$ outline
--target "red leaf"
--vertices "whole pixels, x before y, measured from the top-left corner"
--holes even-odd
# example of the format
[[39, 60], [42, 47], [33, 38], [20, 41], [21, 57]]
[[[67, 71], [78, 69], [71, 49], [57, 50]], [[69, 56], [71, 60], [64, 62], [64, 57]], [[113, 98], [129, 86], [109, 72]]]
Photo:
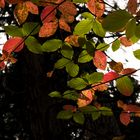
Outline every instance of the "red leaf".
[[60, 19], [59, 21], [59, 25], [60, 29], [62, 29], [68, 32], [71, 32], [70, 26], [66, 23], [64, 19]]
[[124, 111], [127, 111], [131, 113], [132, 112], [140, 112], [140, 107], [136, 105], [128, 104], [129, 105], [125, 104], [125, 106], [123, 108]]
[[76, 112], [77, 108], [76, 110], [76, 106], [70, 105], [64, 105], [63, 108], [65, 110], [71, 110], [72, 112]]
[[136, 73], [136, 69], [132, 68], [127, 68], [123, 69], [120, 73], [120, 74], [125, 75], [126, 74], [130, 74], [130, 75], [134, 73], [135, 71]]
[[105, 82], [110, 81], [119, 77], [119, 75], [115, 72], [111, 71], [111, 72], [106, 73], [103, 78], [103, 82]]
[[125, 37], [121, 37], [120, 40], [121, 44], [125, 46], [125, 47], [129, 47], [130, 46], [133, 44], [131, 40], [130, 40]]
[[33, 14], [38, 14], [39, 13], [38, 8], [39, 7], [30, 1], [26, 1], [25, 3], [29, 13], [30, 12]]
[[40, 17], [41, 15], [41, 19], [43, 23], [44, 23], [52, 21], [57, 17], [55, 17], [56, 13], [56, 10], [54, 6], [46, 6], [42, 11]]
[[3, 49], [3, 53], [5, 51], [9, 53], [9, 54], [14, 51], [14, 52], [18, 52], [22, 50], [24, 46], [24, 43], [21, 42], [23, 42], [23, 38], [19, 37], [14, 37], [16, 38], [11, 38], [4, 44]]
[[129, 0], [128, 3], [128, 11], [133, 14], [136, 14], [137, 7], [138, 5], [137, 4], [137, 0]]
[[22, 2], [22, 0], [8, 0], [6, 1], [10, 4], [16, 4], [20, 2]]
[[5, 6], [5, 0], [0, 0], [0, 8], [4, 8]]
[[47, 24], [47, 22], [43, 24], [43, 25], [40, 29], [39, 33], [39, 37], [49, 37], [55, 34], [56, 31], [58, 26], [58, 21], [56, 20], [52, 22], [48, 22]]
[[82, 90], [81, 97], [77, 99], [79, 100], [77, 101], [78, 107], [82, 107], [86, 106], [91, 103], [93, 99], [94, 91], [92, 90], [84, 90], [83, 92]]
[[21, 24], [25, 22], [28, 16], [28, 10], [25, 3], [18, 3], [15, 8], [14, 11], [14, 15], [18, 23]]
[[87, 4], [89, 11], [95, 15], [95, 16], [100, 17], [103, 15], [105, 9], [105, 5], [103, 0], [89, 0]]
[[0, 70], [6, 69], [5, 68], [5, 64], [3, 60], [1, 63], [0, 61]]
[[130, 118], [130, 114], [128, 113], [122, 112], [120, 115], [120, 119], [121, 123], [127, 126], [130, 122], [131, 121]]
[[68, 23], [72, 23], [74, 20], [74, 16], [68, 15], [61, 15], [61, 19], [63, 19]]
[[60, 8], [58, 8], [60, 12], [64, 15], [70, 15], [75, 16], [77, 14], [77, 10], [75, 5], [71, 2], [69, 1], [67, 1], [63, 3], [58, 7]]
[[102, 70], [106, 70], [105, 69], [107, 65], [107, 60], [106, 56], [102, 51], [98, 50], [94, 52], [96, 53], [95, 54], [93, 58], [93, 64], [98, 68]]

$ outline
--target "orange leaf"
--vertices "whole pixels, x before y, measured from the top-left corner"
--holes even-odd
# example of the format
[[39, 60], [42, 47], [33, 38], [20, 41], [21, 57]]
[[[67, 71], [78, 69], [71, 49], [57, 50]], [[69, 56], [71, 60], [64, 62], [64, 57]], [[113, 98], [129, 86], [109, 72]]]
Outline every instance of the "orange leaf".
[[[98, 83], [96, 84], [91, 85], [94, 86], [92, 88], [93, 90], [97, 90], [102, 92], [108, 89], [108, 85], [106, 84], [102, 84], [98, 85]], [[97, 86], [96, 87], [96, 85], [97, 85]]]
[[58, 21], [56, 20], [52, 22], [48, 22], [47, 24], [47, 22], [43, 24], [43, 25], [40, 29], [39, 33], [39, 37], [49, 37], [55, 34], [56, 31], [58, 26]]
[[119, 77], [119, 76], [116, 72], [110, 71], [112, 72], [109, 72], [105, 74], [104, 73], [103, 82], [105, 82], [110, 81]]
[[62, 29], [68, 32], [71, 32], [70, 26], [66, 23], [64, 19], [59, 19], [59, 25], [60, 29]]
[[92, 90], [83, 90], [81, 94], [81, 95], [80, 99], [79, 97], [77, 102], [78, 106], [78, 107], [82, 107], [86, 106], [91, 103], [93, 99], [94, 91]]
[[22, 50], [24, 46], [23, 39], [24, 38], [18, 37], [14, 37], [16, 38], [11, 38], [8, 40], [6, 42], [3, 47], [3, 53], [5, 51], [9, 54], [14, 51], [14, 52], [18, 52]]
[[120, 62], [110, 61], [112, 62], [108, 62], [111, 69], [118, 73], [120, 73], [121, 72], [123, 68], [123, 64]]
[[0, 0], [0, 8], [4, 8], [5, 6], [5, 0]]
[[30, 1], [26, 1], [25, 3], [28, 11], [29, 12], [33, 14], [39, 14], [38, 8], [39, 7]]
[[138, 5], [137, 4], [137, 0], [129, 0], [128, 3], [128, 11], [133, 14], [136, 14], [137, 7]]
[[77, 14], [77, 10], [75, 5], [71, 2], [69, 1], [67, 1], [63, 3], [58, 7], [60, 8], [58, 8], [60, 12], [64, 15], [70, 15], [75, 16]]
[[121, 37], [120, 40], [121, 44], [125, 46], [126, 47], [131, 46], [133, 44], [131, 40], [130, 40], [125, 37]]
[[128, 104], [129, 105], [125, 104], [125, 107], [124, 105], [123, 110], [131, 113], [132, 112], [136, 113], [134, 112], [140, 112], [140, 107], [136, 105]]
[[28, 16], [28, 10], [25, 3], [18, 3], [15, 8], [14, 11], [14, 15], [18, 23], [21, 24], [25, 22]]
[[16, 4], [22, 2], [24, 0], [8, 0], [6, 1], [10, 4]]
[[68, 15], [61, 15], [61, 19], [63, 19], [68, 23], [72, 23], [74, 20], [74, 16]]
[[71, 110], [72, 112], [76, 112], [77, 108], [76, 110], [76, 106], [70, 105], [64, 105], [63, 108], [65, 110]]
[[107, 60], [106, 56], [102, 51], [98, 50], [94, 52], [96, 53], [95, 54], [93, 58], [93, 64], [98, 68], [102, 70], [106, 70], [105, 69], [107, 65]]
[[122, 112], [120, 115], [120, 119], [121, 123], [127, 126], [130, 122], [131, 120], [130, 119], [130, 115], [131, 114], [127, 113]]
[[42, 11], [40, 17], [41, 15], [41, 19], [43, 23], [49, 22], [55, 20], [56, 19], [55, 14], [56, 16], [56, 10], [54, 6], [46, 6]]
[[65, 42], [66, 42], [73, 46], [78, 47], [79, 47], [79, 43], [78, 40], [79, 36], [77, 35], [71, 35], [65, 38]]
[[131, 68], [127, 68], [123, 69], [120, 73], [120, 74], [125, 75], [126, 74], [130, 74], [130, 75], [134, 73], [136, 70], [137, 69]]
[[100, 17], [102, 16], [105, 10], [105, 5], [103, 0], [89, 0], [87, 4], [89, 11], [95, 15], [95, 16]]

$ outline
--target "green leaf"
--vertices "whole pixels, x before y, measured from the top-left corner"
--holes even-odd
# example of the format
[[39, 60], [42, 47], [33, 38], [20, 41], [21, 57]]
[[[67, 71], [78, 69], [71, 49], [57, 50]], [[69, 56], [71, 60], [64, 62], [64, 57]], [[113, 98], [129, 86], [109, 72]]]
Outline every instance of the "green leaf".
[[136, 35], [133, 36], [129, 39], [131, 40], [133, 44], [139, 41], [139, 39], [140, 38], [136, 37]]
[[95, 106], [87, 105], [89, 106], [80, 107], [79, 110], [84, 113], [87, 114], [91, 114], [93, 112], [97, 111], [97, 108]]
[[74, 90], [68, 90], [63, 93], [63, 98], [66, 99], [73, 100], [77, 100], [79, 96], [79, 94]]
[[102, 107], [98, 110], [100, 111], [102, 115], [106, 116], [110, 116], [114, 114], [113, 113], [111, 109], [107, 107]]
[[8, 25], [10, 26], [4, 26], [4, 29], [7, 34], [14, 37], [23, 37], [22, 29], [16, 26]]
[[81, 14], [82, 16], [82, 17], [93, 20], [94, 18], [94, 16], [89, 12], [85, 12]]
[[110, 46], [106, 43], [101, 43], [95, 48], [98, 50], [104, 51], [108, 49], [109, 47]]
[[79, 37], [78, 40], [79, 46], [84, 46], [84, 45], [87, 41], [85, 37]]
[[86, 82], [81, 78], [73, 78], [69, 81], [68, 82], [68, 86], [77, 90], [81, 90], [85, 88], [86, 87], [88, 83]]
[[104, 74], [100, 72], [94, 72], [91, 74], [86, 76], [86, 78], [90, 85], [91, 84], [98, 83], [102, 81]]
[[57, 116], [57, 119], [68, 119], [72, 118], [73, 114], [71, 110], [67, 110], [63, 111], [60, 111]]
[[64, 57], [72, 60], [72, 59], [74, 52], [72, 48], [72, 47], [67, 44], [64, 44], [62, 47], [61, 53]]
[[86, 44], [86, 49], [89, 55], [91, 55], [93, 58], [93, 54], [95, 51], [95, 43], [92, 41], [87, 41]]
[[23, 24], [23, 28], [22, 29], [24, 36], [28, 36], [30, 33], [30, 35], [34, 35], [38, 33], [40, 29], [40, 27], [39, 23], [35, 22], [25, 22], [27, 23]]
[[134, 56], [138, 59], [140, 60], [140, 49], [133, 51]]
[[86, 20], [82, 20], [79, 22], [78, 23], [75, 27], [74, 30], [74, 34], [78, 35], [82, 35], [86, 34], [90, 31], [92, 27], [93, 21], [88, 19], [84, 19]]
[[120, 47], [120, 40], [118, 39], [116, 40], [112, 43], [112, 49], [114, 52], [118, 50]]
[[41, 45], [35, 37], [31, 36], [29, 36], [25, 41], [25, 43], [29, 51], [31, 51], [33, 53], [38, 54], [42, 54], [42, 50]]
[[80, 54], [78, 60], [79, 63], [85, 63], [91, 61], [93, 58], [93, 56], [89, 55], [87, 51], [85, 50], [83, 50]]
[[127, 38], [131, 38], [134, 34], [135, 35], [136, 24], [136, 20], [134, 18], [128, 22], [126, 26], [126, 32], [125, 33]]
[[51, 40], [47, 40], [42, 46], [42, 50], [45, 52], [53, 52], [57, 50], [61, 47], [62, 47], [62, 41], [58, 39], [53, 39]]
[[93, 112], [92, 112], [91, 116], [92, 114], [92, 117], [93, 121], [97, 120], [101, 115], [101, 114], [98, 110]]
[[48, 94], [50, 97], [61, 97], [61, 96], [60, 92], [56, 91], [54, 91]]
[[114, 32], [118, 31], [123, 28], [124, 28], [127, 23], [132, 17], [133, 16], [126, 11], [124, 10], [118, 10], [116, 11], [115, 11], [110, 14], [105, 18], [104, 19], [102, 23], [104, 29], [108, 31]]
[[135, 33], [136, 37], [140, 38], [140, 24], [138, 24], [135, 29]]
[[77, 112], [73, 114], [73, 119], [76, 123], [83, 124], [84, 124], [85, 118], [83, 114], [84, 113], [78, 112]]
[[58, 69], [60, 69], [64, 68], [67, 64], [71, 62], [71, 60], [64, 58], [59, 59], [55, 64], [54, 67]]
[[125, 77], [122, 77], [116, 80], [116, 86], [120, 93], [125, 96], [129, 96], [133, 93], [134, 89], [132, 82], [128, 76], [123, 76]]
[[79, 71], [79, 66], [76, 64], [72, 62], [68, 63], [66, 66], [66, 70], [68, 74], [72, 77], [74, 77], [78, 75]]
[[73, 0], [73, 3], [87, 3], [88, 0]]
[[92, 30], [93, 28], [94, 33], [99, 36], [104, 37], [105, 37], [105, 33], [106, 33], [102, 26], [102, 25], [98, 20], [94, 20]]

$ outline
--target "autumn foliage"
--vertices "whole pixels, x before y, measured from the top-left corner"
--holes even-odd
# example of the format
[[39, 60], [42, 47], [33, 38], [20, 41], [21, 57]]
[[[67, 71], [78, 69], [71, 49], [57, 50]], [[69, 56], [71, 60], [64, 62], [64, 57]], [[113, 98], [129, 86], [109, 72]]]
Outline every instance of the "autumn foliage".
[[[140, 34], [139, 15], [137, 0], [129, 0], [128, 3], [127, 9], [121, 10], [114, 10], [110, 12], [105, 12], [106, 8], [106, 3], [102, 0], [75, 0], [71, 1], [67, 0], [51, 0], [47, 1], [33, 0], [6, 0], [8, 1], [0, 0], [0, 7], [4, 8], [6, 4], [16, 5], [13, 14], [19, 26], [12, 25], [4, 26], [5, 31], [11, 38], [5, 42], [0, 59], [0, 69], [3, 70], [7, 67], [5, 62], [14, 63], [19, 60], [16, 60], [13, 55], [13, 51], [17, 53], [21, 51], [26, 47], [30, 51], [35, 54], [52, 53], [56, 52], [62, 57], [55, 62], [53, 70], [46, 75], [51, 78], [55, 69], [64, 69], [70, 77], [67, 81], [67, 90], [62, 93], [58, 91], [52, 91], [48, 96], [62, 98], [68, 100], [73, 100], [77, 105], [73, 105], [67, 104], [63, 106], [63, 110], [58, 114], [58, 119], [69, 119], [73, 117], [74, 121], [78, 123], [83, 124], [85, 120], [85, 114], [90, 114], [94, 120], [98, 119], [102, 115], [113, 115], [113, 109], [99, 105], [95, 105], [97, 98], [96, 93], [106, 91], [110, 87], [110, 83], [114, 82], [117, 89], [123, 97], [127, 97], [132, 95], [134, 91], [133, 85], [130, 76], [138, 70], [131, 68], [125, 68], [122, 62], [117, 62], [113, 60], [106, 54], [106, 50], [111, 47], [113, 51], [117, 51], [120, 47], [130, 47], [140, 39]], [[136, 105], [126, 104], [121, 101], [118, 101], [118, 107], [122, 109], [122, 113], [120, 115], [120, 120], [124, 125], [128, 125], [131, 121], [131, 112], [133, 112], [136, 117], [140, 117], [139, 110], [140, 112], [140, 107]], [[90, 63], [95, 66], [97, 71], [81, 73], [81, 64]], [[101, 38], [103, 39], [107, 36], [106, 33], [115, 36], [114, 41], [109, 44], [100, 40]], [[41, 19], [39, 22], [28, 22], [28, 17], [31, 14]], [[88, 12], [80, 13], [79, 6], [80, 2], [86, 5]], [[134, 56], [138, 59], [140, 59], [140, 49], [133, 51]], [[62, 31], [67, 33], [67, 36], [55, 36], [57, 32], [62, 33]], [[45, 42], [40, 42], [40, 38], [44, 38]], [[87, 36], [91, 34], [91, 39]], [[80, 15], [79, 19], [75, 18]], [[96, 40], [93, 39], [95, 36]], [[98, 71], [102, 70], [102, 72]]]

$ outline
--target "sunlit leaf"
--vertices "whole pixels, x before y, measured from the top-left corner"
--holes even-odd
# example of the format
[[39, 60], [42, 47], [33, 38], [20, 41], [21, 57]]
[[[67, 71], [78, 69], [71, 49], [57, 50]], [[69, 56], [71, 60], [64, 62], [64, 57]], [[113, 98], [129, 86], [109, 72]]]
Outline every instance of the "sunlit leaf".
[[134, 90], [133, 84], [129, 77], [127, 76], [123, 76], [125, 77], [122, 77], [116, 80], [116, 84], [117, 88], [122, 95], [127, 96], [131, 96]]
[[29, 51], [31, 51], [33, 53], [38, 54], [42, 54], [42, 50], [41, 45], [38, 40], [34, 37], [33, 36], [29, 36], [25, 41], [25, 43]]
[[100, 17], [103, 15], [105, 9], [105, 5], [103, 0], [89, 0], [87, 4], [88, 8], [90, 11], [90, 12], [94, 14], [95, 16]]
[[57, 91], [54, 91], [48, 94], [50, 97], [61, 97], [61, 93]]
[[128, 113], [122, 112], [120, 115], [120, 119], [121, 123], [127, 126], [130, 122], [131, 121], [130, 116], [130, 114]]
[[78, 35], [69, 35], [71, 36], [67, 36], [65, 39], [65, 43], [66, 42], [73, 46], [78, 47], [79, 47], [79, 41], [78, 43], [79, 39], [78, 41], [79, 37]]
[[77, 90], [81, 90], [85, 88], [86, 87], [88, 83], [86, 82], [81, 78], [72, 78], [71, 80], [67, 82], [68, 86], [72, 88]]
[[74, 3], [85, 3], [89, 0], [73, 0]]
[[130, 15], [127, 11], [123, 10], [119, 10], [115, 11], [109, 14], [108, 15], [105, 19], [104, 17], [102, 24], [104, 29], [108, 31], [115, 32], [123, 28], [124, 28], [127, 23], [132, 17], [132, 15]]
[[135, 29], [135, 33], [136, 37], [140, 38], [140, 25], [137, 25]]
[[120, 47], [120, 40], [118, 39], [116, 40], [112, 43], [112, 49], [114, 52], [118, 50]]
[[133, 42], [129, 39], [126, 38], [128, 37], [120, 37], [120, 40], [121, 44], [125, 46], [126, 47], [132, 46]]
[[84, 19], [86, 20], [82, 20], [79, 22], [78, 23], [75, 27], [74, 30], [74, 34], [79, 35], [83, 35], [87, 33], [92, 29], [93, 21], [88, 19]]
[[4, 26], [4, 29], [7, 34], [14, 37], [16, 36], [17, 37], [23, 37], [22, 29], [16, 26], [10, 25], [8, 26]]
[[136, 20], [134, 19], [133, 19], [129, 21], [126, 26], [126, 33], [125, 31], [126, 36], [128, 39], [132, 37], [134, 35], [135, 35], [136, 24]]
[[74, 21], [75, 17], [71, 15], [65, 14], [67, 15], [63, 15], [63, 13], [60, 18], [64, 20], [65, 20], [66, 23], [72, 23]]
[[55, 63], [54, 67], [58, 69], [60, 69], [64, 68], [67, 64], [71, 62], [70, 60], [65, 58], [62, 58], [60, 59]]
[[95, 72], [91, 73], [89, 76], [88, 74], [86, 78], [89, 83], [89, 84], [93, 84], [101, 82], [103, 78], [103, 73], [99, 72]]
[[14, 10], [14, 15], [18, 23], [21, 24], [25, 22], [28, 16], [28, 10], [25, 3], [21, 2], [17, 4]]
[[79, 112], [75, 112], [73, 115], [73, 119], [76, 123], [80, 124], [84, 124], [85, 118], [83, 113]]
[[135, 71], [136, 73], [136, 69], [132, 68], [126, 68], [124, 69], [119, 73], [123, 75], [130, 74], [130, 75], [134, 73]]
[[89, 54], [87, 54], [89, 53], [85, 50], [84, 50], [79, 54], [78, 61], [80, 63], [85, 63], [90, 61], [94, 58]]
[[4, 8], [5, 6], [5, 0], [0, 0], [0, 8]]
[[60, 29], [62, 29], [68, 32], [71, 32], [70, 26], [66, 23], [64, 19], [59, 19], [59, 25]]
[[24, 36], [26, 36], [30, 34], [30, 35], [34, 35], [38, 33], [40, 29], [40, 27], [39, 23], [35, 22], [25, 22], [27, 23], [23, 24], [23, 28], [22, 29]]
[[110, 61], [112, 62], [108, 62], [111, 69], [118, 73], [120, 73], [121, 72], [123, 68], [123, 64], [120, 62]]
[[99, 91], [103, 92], [104, 91], [108, 89], [108, 85], [106, 84], [101, 84], [100, 82], [100, 85], [98, 85], [99, 83], [95, 84], [92, 84], [92, 89], [96, 91], [96, 90]]
[[129, 0], [127, 6], [128, 4], [128, 11], [133, 14], [136, 14], [137, 6], [138, 6], [137, 3], [138, 5], [137, 0]]
[[34, 2], [29, 1], [25, 1], [26, 6], [28, 11], [29, 12], [33, 14], [39, 14], [38, 6], [33, 3]]
[[53, 52], [57, 50], [61, 47], [62, 47], [62, 41], [58, 39], [50, 39], [52, 40], [47, 40], [47, 41], [43, 43], [42, 48], [43, 51], [46, 52]]
[[105, 31], [102, 26], [102, 25], [98, 20], [94, 20], [92, 30], [93, 28], [94, 33], [99, 36], [104, 37], [106, 32]]
[[76, 64], [72, 62], [68, 63], [66, 66], [66, 70], [68, 74], [72, 77], [74, 77], [78, 75], [79, 71], [79, 66]]
[[104, 73], [103, 82], [105, 82], [110, 81], [119, 77], [119, 76], [116, 72], [110, 71], [112, 72], [109, 72], [105, 74]]
[[140, 60], [140, 49], [133, 51], [134, 56], [138, 59]]
[[79, 97], [77, 103], [78, 107], [83, 107], [88, 105], [92, 102], [94, 94], [94, 91], [92, 90], [84, 90], [79, 94], [81, 94], [80, 99]]
[[9, 38], [11, 39], [7, 40], [3, 47], [3, 51], [5, 51], [9, 53], [10, 54], [12, 52], [18, 52], [22, 50], [24, 46], [23, 38], [19, 37], [15, 37], [13, 38]]
[[60, 111], [57, 115], [57, 119], [68, 119], [72, 118], [73, 114], [74, 113], [70, 110], [63, 110], [65, 111]]
[[82, 17], [90, 19], [93, 19], [95, 17], [89, 12], [85, 12], [81, 14], [82, 16]]
[[108, 49], [109, 47], [110, 46], [106, 43], [101, 43], [95, 48], [98, 50], [104, 51]]
[[106, 56], [102, 51], [98, 50], [96, 52], [95, 50], [95, 55], [93, 57], [93, 64], [98, 68], [102, 70], [106, 70], [105, 69], [107, 65], [107, 60]]
[[58, 9], [59, 9], [60, 12], [64, 15], [70, 15], [75, 16], [77, 14], [77, 10], [75, 5], [71, 2], [69, 1], [65, 1], [67, 2], [64, 2], [60, 5]]
[[55, 6], [49, 5], [50, 6], [46, 6], [42, 11], [40, 17], [41, 17], [41, 21], [44, 23], [52, 21], [54, 21], [56, 17], [55, 18], [56, 12]]
[[55, 34], [56, 31], [58, 26], [58, 21], [56, 20], [52, 22], [48, 22], [47, 24], [47, 22], [43, 24], [43, 25], [40, 29], [39, 33], [39, 37], [49, 37]]

